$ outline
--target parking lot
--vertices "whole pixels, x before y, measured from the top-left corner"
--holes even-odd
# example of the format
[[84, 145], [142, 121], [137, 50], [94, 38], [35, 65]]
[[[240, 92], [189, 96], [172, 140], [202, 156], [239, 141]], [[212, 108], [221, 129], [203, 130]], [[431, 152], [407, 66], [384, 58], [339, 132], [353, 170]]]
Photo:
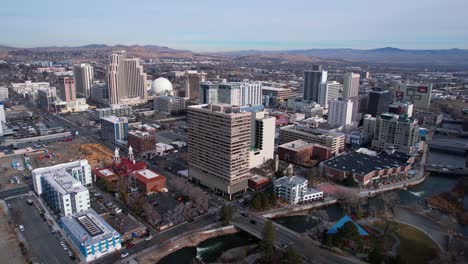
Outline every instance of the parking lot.
[[47, 222], [44, 222], [35, 206], [31, 206], [26, 203], [26, 199], [25, 197], [8, 200], [11, 205], [10, 212], [11, 213], [16, 225], [23, 225], [24, 227], [22, 234], [27, 242], [29, 255], [40, 263], [51, 263], [55, 264], [70, 263], [74, 263], [60, 244], [60, 235], [56, 233], [53, 233]]

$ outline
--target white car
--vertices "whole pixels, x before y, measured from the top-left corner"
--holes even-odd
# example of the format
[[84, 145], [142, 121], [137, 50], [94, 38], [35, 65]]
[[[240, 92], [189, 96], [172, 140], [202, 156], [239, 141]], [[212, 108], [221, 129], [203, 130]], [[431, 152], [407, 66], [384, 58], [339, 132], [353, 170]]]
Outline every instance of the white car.
[[148, 241], [152, 239], [154, 237], [151, 236], [149, 236], [144, 239], [147, 241]]
[[128, 256], [129, 254], [127, 251], [126, 253], [123, 253], [121, 254], [121, 258], [124, 258]]
[[19, 225], [18, 227], [21, 232], [23, 232], [25, 230], [23, 225]]

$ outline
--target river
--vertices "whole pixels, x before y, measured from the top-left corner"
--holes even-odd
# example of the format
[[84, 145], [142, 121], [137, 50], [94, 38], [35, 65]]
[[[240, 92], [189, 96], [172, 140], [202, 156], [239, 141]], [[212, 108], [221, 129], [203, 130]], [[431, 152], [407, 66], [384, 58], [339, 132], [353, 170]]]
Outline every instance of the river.
[[248, 234], [243, 232], [239, 232], [239, 233], [228, 235], [212, 238], [202, 242], [196, 247], [187, 247], [179, 250], [173, 253], [162, 259], [157, 263], [162, 264], [187, 264], [191, 263], [194, 258], [200, 259], [207, 263], [215, 262], [222, 253], [230, 249], [238, 247], [250, 245], [258, 242], [257, 238], [254, 238]]

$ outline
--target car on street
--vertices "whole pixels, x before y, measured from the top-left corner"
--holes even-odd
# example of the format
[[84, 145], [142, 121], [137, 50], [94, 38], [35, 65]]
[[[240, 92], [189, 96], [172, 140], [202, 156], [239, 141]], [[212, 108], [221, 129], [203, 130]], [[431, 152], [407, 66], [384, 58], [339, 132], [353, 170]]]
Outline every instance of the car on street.
[[152, 239], [154, 237], [151, 236], [149, 236], [144, 239], [147, 241], [148, 241]]
[[129, 254], [130, 253], [126, 252], [121, 254], [121, 258], [124, 258], [128, 256]]
[[25, 230], [23, 225], [19, 225], [18, 227], [21, 232], [25, 232], [23, 231]]

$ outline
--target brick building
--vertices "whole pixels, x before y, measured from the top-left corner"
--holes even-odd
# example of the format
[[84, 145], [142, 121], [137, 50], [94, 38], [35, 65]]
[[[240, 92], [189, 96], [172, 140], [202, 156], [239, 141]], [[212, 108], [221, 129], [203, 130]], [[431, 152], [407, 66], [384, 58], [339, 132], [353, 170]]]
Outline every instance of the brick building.
[[148, 169], [143, 169], [145, 170], [136, 171], [134, 174], [135, 180], [136, 178], [136, 183], [139, 189], [144, 191], [147, 195], [160, 192], [164, 192], [167, 191], [166, 186], [166, 177], [160, 175], [153, 171]]
[[128, 146], [132, 147], [135, 154], [139, 157], [151, 157], [156, 155], [156, 129], [147, 125], [143, 125], [135, 127], [135, 129], [128, 132]]
[[320, 162], [328, 159], [332, 156], [330, 148], [317, 144], [309, 143], [305, 141], [299, 139], [288, 143], [283, 144], [278, 147], [278, 154], [280, 159], [292, 163], [301, 165], [309, 162], [313, 160], [317, 160]]

